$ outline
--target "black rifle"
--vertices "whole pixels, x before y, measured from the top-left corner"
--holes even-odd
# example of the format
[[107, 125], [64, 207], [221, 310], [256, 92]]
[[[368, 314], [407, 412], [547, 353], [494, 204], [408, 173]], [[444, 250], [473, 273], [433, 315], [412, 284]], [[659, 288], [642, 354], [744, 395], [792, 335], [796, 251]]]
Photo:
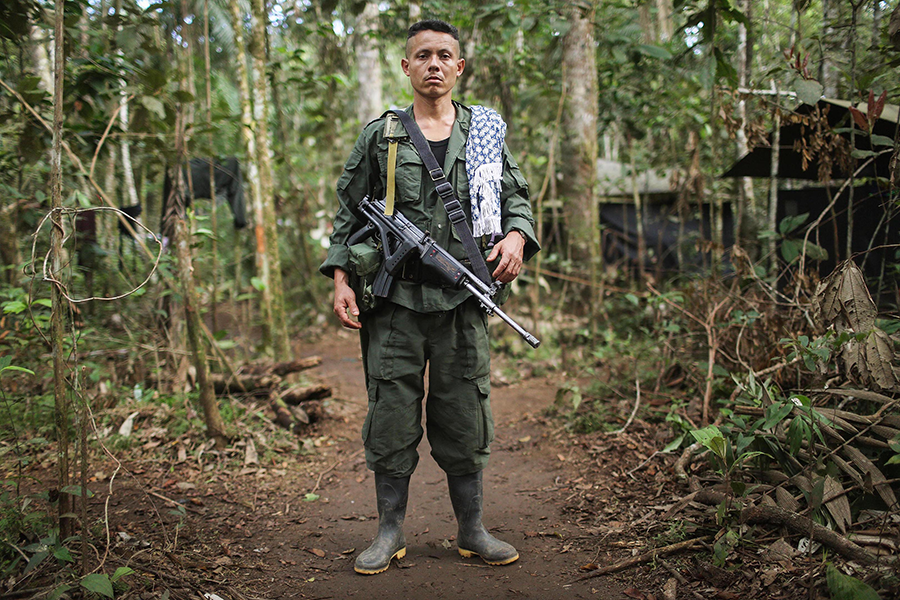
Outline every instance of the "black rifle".
[[400, 272], [405, 262], [416, 254], [424, 266], [429, 268], [449, 287], [468, 290], [479, 302], [488, 315], [495, 314], [503, 320], [534, 348], [540, 346], [540, 341], [501, 310], [492, 299], [502, 287], [502, 282], [485, 283], [425, 233], [400, 213], [396, 211], [391, 215], [385, 215], [385, 202], [381, 200], [371, 200], [368, 195], [359, 202], [357, 209], [368, 219], [366, 226], [349, 238], [348, 245], [357, 244], [378, 233], [385, 258], [377, 274], [372, 287], [373, 296], [388, 298], [396, 274]]

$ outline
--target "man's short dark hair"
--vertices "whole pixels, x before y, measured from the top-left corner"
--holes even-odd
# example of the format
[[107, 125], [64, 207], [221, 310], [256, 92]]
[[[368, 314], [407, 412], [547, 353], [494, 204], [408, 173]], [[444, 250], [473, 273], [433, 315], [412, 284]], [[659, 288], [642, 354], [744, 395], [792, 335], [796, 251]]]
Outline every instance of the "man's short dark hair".
[[444, 21], [435, 19], [419, 21], [408, 28], [408, 40], [423, 31], [429, 30], [444, 33], [450, 34], [455, 40], [459, 41], [459, 33], [456, 27]]

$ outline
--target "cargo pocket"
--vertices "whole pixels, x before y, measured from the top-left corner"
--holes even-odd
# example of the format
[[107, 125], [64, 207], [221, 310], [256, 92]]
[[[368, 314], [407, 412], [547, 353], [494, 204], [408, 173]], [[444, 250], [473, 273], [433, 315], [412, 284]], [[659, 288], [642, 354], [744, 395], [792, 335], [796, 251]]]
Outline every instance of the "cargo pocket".
[[419, 202], [422, 190], [422, 176], [424, 169], [424, 163], [410, 142], [400, 144], [398, 151], [396, 175], [396, 195], [403, 204], [415, 204]]
[[484, 449], [488, 448], [494, 438], [494, 423], [490, 403], [490, 374], [480, 378], [475, 381], [478, 391], [481, 430], [481, 434], [479, 442], [479, 449]]
[[345, 165], [343, 172], [339, 178], [336, 186], [339, 191], [345, 191], [353, 180], [355, 176], [359, 175], [356, 171], [363, 157], [363, 152], [355, 145]]
[[364, 446], [371, 449], [370, 439], [373, 444], [376, 439], [375, 432], [372, 431], [373, 427], [374, 415], [377, 408], [378, 392], [378, 388], [377, 381], [370, 379], [368, 386], [368, 411], [362, 427], [362, 439]]

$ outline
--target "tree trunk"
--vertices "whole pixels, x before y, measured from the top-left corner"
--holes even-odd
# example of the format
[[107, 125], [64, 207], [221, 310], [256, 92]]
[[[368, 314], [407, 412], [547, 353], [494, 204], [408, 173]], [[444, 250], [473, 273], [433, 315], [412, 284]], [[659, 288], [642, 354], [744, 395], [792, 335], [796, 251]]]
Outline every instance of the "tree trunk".
[[827, 98], [838, 98], [838, 89], [839, 69], [837, 65], [840, 46], [835, 29], [840, 13], [840, 7], [839, 0], [822, 0], [823, 20], [823, 52], [821, 64], [820, 79], [823, 86], [823, 95]]
[[660, 42], [667, 42], [672, 38], [674, 29], [672, 16], [673, 10], [673, 5], [672, 0], [656, 0], [657, 12], [657, 24], [658, 38]]
[[219, 268], [218, 255], [218, 242], [217, 201], [215, 187], [215, 156], [213, 140], [212, 106], [211, 58], [210, 53], [209, 0], [204, 0], [204, 49], [205, 85], [206, 99], [205, 108], [207, 125], [209, 132], [207, 141], [208, 145], [209, 169], [208, 173], [210, 194], [210, 224], [212, 233], [211, 246], [211, 264], [212, 286], [210, 312], [211, 310], [211, 328], [213, 333], [218, 332], [218, 313], [217, 309], [218, 301]]
[[642, 43], [647, 44], [651, 44], [655, 43], [657, 39], [653, 20], [651, 16], [649, 2], [652, 0], [645, 0], [639, 4], [638, 9], [639, 24], [642, 34]]
[[[743, 248], [745, 240], [752, 245], [757, 236], [758, 221], [752, 177], [745, 177], [740, 179], [738, 201], [735, 212], [735, 244]], [[748, 88], [751, 74], [753, 41], [750, 29], [742, 23], [738, 25], [738, 68], [739, 88]], [[742, 94], [738, 103], [738, 111], [742, 126], [737, 130], [737, 155], [742, 156], [750, 151], [746, 134], [746, 128], [748, 124], [748, 114], [746, 100]], [[744, 0], [739, 7], [750, 22], [752, 17], [752, 0]]]
[[[201, 338], [202, 332], [199, 310], [199, 303], [194, 276], [195, 272], [191, 250], [191, 235], [186, 222], [184, 167], [187, 160], [185, 134], [186, 118], [180, 102], [177, 106], [175, 129], [175, 163], [171, 168], [172, 189], [166, 203], [167, 209], [166, 220], [170, 221], [172, 227], [164, 226], [173, 232], [173, 245], [175, 253], [177, 278], [181, 286], [186, 331], [190, 357], [196, 373], [196, 386], [199, 392], [199, 402], [204, 418], [208, 437], [214, 441], [217, 448], [224, 449], [226, 442], [225, 427], [216, 402], [215, 393], [210, 379], [207, 359]], [[191, 84], [182, 79], [180, 88], [186, 91]], [[184, 69], [183, 73], [188, 73], [189, 69]]]
[[[257, 152], [256, 147], [257, 141], [253, 134], [254, 126], [249, 73], [249, 65], [244, 38], [243, 16], [240, 0], [231, 0], [229, 5], [231, 10], [234, 33], [235, 53], [238, 58], [236, 65], [241, 107], [241, 133], [245, 148], [247, 172], [251, 190], [251, 203], [254, 217], [255, 251], [257, 274], [263, 281], [267, 281], [269, 267], [264, 226], [262, 193]], [[273, 335], [271, 324], [273, 311], [270, 287], [266, 285], [260, 294], [261, 303], [260, 320], [264, 347], [271, 347]]]
[[[63, 346], [64, 338], [64, 312], [67, 308], [65, 298], [57, 285], [51, 283], [51, 323], [50, 340], [52, 348], [54, 380], [55, 424], [57, 443], [58, 490], [59, 494], [58, 507], [60, 539], [67, 539], [74, 534], [74, 521], [69, 516], [73, 511], [73, 497], [67, 489], [70, 485], [69, 452], [70, 407], [66, 381], [66, 363]], [[51, 261], [52, 277], [57, 278], [63, 269], [62, 248], [64, 234], [62, 218], [62, 132], [64, 119], [63, 106], [64, 71], [64, 36], [65, 0], [55, 0], [55, 28], [54, 39], [56, 50], [54, 58], [53, 117], [50, 184], [51, 205], [54, 212], [51, 221]]]
[[[563, 115], [561, 154], [567, 158], [561, 162], [562, 177], [560, 193], [565, 199], [568, 236], [568, 246], [575, 263], [587, 266], [593, 291], [597, 289], [600, 261], [598, 212], [594, 189], [598, 151], [597, 131], [598, 111], [598, 90], [595, 47], [593, 27], [594, 4], [586, 8], [574, 5], [566, 9], [570, 28], [562, 40], [563, 52], [562, 59], [563, 81], [566, 91], [566, 105]], [[600, 302], [591, 302], [590, 306], [598, 306]]]
[[30, 31], [31, 35], [31, 58], [33, 65], [35, 71], [39, 77], [39, 88], [51, 96], [53, 95], [53, 80], [51, 51], [50, 53], [45, 45], [47, 42], [42, 29], [36, 26], [32, 26]]
[[[772, 138], [772, 144], [768, 206], [767, 225], [768, 231], [777, 232], [778, 183], [778, 169], [780, 157], [780, 136], [781, 114], [777, 107], [775, 111]], [[769, 256], [770, 274], [775, 275], [778, 270], [778, 262], [776, 241], [774, 236], [769, 239], [767, 251]], [[775, 98], [779, 98], [779, 91], [772, 80], [772, 85], [775, 92]]]
[[642, 197], [640, 193], [637, 167], [635, 157], [635, 147], [633, 138], [629, 138], [629, 149], [631, 173], [631, 180], [634, 206], [635, 210], [637, 237], [637, 278], [643, 288], [644, 271], [647, 260], [647, 250], [645, 233], [643, 204]]
[[253, 59], [252, 63], [254, 90], [253, 118], [260, 183], [259, 189], [260, 197], [253, 202], [256, 219], [257, 243], [262, 243], [265, 260], [258, 263], [262, 267], [259, 274], [264, 284], [264, 294], [269, 295], [270, 315], [270, 331], [274, 356], [278, 360], [286, 360], [291, 354], [290, 339], [287, 332], [284, 299], [284, 293], [280, 260], [279, 245], [275, 207], [272, 156], [269, 134], [269, 80], [266, 74], [266, 29], [268, 22], [265, 0], [253, 0], [251, 4], [251, 41], [250, 48]]
[[356, 48], [358, 83], [359, 87], [357, 112], [360, 123], [364, 125], [379, 116], [383, 112], [381, 59], [378, 44], [379, 36], [379, 9], [376, 3], [368, 2], [358, 21], [356, 29], [359, 35], [356, 40]]

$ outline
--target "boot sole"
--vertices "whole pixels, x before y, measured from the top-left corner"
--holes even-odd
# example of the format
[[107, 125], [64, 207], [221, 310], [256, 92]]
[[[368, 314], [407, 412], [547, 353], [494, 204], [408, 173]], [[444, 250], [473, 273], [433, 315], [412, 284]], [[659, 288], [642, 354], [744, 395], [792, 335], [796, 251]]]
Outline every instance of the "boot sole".
[[405, 557], [406, 553], [406, 548], [404, 547], [393, 554], [391, 558], [388, 562], [383, 568], [377, 569], [362, 569], [358, 567], [354, 567], [355, 572], [365, 575], [372, 575], [381, 573], [385, 571], [389, 568], [391, 563], [395, 558], [399, 560]]
[[494, 566], [501, 566], [511, 564], [520, 558], [518, 553], [514, 556], [508, 559], [500, 561], [493, 561], [489, 560], [477, 553], [473, 551], [466, 550], [462, 548], [458, 548], [459, 554], [464, 558], [470, 558], [476, 556], [480, 557], [486, 564]]

